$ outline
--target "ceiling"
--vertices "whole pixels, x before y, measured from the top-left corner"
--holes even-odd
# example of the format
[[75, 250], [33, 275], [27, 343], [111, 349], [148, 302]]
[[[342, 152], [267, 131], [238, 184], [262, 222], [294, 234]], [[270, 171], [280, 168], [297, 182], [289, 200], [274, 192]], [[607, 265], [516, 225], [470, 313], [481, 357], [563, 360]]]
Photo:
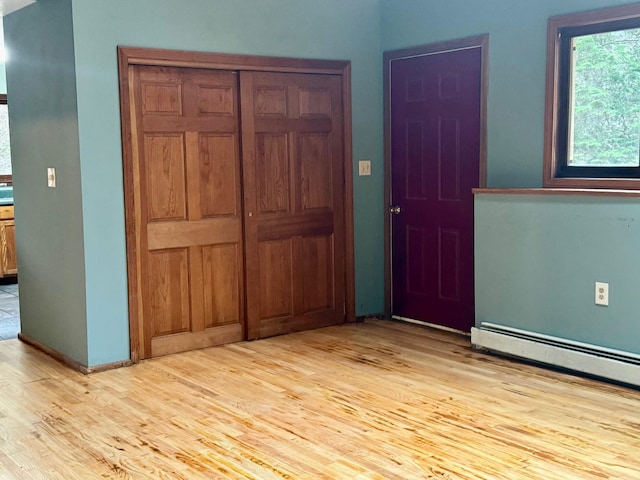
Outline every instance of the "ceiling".
[[35, 3], [36, 0], [0, 0], [0, 14], [3, 16], [13, 12], [30, 4]]

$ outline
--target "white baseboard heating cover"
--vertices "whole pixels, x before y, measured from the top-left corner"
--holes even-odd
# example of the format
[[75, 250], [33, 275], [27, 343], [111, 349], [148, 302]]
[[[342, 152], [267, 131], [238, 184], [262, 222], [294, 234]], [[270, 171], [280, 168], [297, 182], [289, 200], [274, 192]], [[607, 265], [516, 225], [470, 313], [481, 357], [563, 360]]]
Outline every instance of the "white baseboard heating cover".
[[480, 328], [471, 328], [471, 342], [473, 347], [567, 369], [640, 387], [640, 355], [560, 338], [490, 323], [482, 322]]

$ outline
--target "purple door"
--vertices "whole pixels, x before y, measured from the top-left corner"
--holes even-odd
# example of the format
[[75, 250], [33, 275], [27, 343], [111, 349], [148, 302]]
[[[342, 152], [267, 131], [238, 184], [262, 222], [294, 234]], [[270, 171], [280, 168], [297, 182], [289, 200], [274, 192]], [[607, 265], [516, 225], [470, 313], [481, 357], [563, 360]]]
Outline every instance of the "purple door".
[[480, 151], [481, 66], [481, 48], [470, 48], [442, 53], [393, 60], [391, 64], [391, 89], [392, 253], [392, 315], [423, 321], [465, 331], [474, 325], [473, 206], [472, 188], [479, 187]]

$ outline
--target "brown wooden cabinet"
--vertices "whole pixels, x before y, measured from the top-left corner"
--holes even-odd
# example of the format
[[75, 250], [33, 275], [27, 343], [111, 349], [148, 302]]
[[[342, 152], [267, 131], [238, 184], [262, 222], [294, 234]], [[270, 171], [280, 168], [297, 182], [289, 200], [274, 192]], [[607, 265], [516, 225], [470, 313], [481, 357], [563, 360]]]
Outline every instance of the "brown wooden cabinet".
[[0, 277], [17, 276], [17, 259], [15, 233], [14, 208], [12, 204], [7, 206], [0, 206]]

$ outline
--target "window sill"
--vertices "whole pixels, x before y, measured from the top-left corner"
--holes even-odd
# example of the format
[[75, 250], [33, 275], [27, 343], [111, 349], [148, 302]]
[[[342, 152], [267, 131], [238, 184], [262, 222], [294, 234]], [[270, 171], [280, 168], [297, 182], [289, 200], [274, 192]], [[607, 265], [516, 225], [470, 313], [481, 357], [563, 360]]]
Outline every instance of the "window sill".
[[473, 195], [528, 195], [583, 196], [629, 197], [635, 197], [640, 198], [640, 190], [614, 189], [597, 189], [575, 188], [524, 188], [520, 189], [504, 188], [478, 188], [473, 190]]
[[576, 189], [589, 190], [594, 189], [623, 190], [640, 190], [640, 178], [605, 178], [553, 177], [544, 179], [544, 188]]

